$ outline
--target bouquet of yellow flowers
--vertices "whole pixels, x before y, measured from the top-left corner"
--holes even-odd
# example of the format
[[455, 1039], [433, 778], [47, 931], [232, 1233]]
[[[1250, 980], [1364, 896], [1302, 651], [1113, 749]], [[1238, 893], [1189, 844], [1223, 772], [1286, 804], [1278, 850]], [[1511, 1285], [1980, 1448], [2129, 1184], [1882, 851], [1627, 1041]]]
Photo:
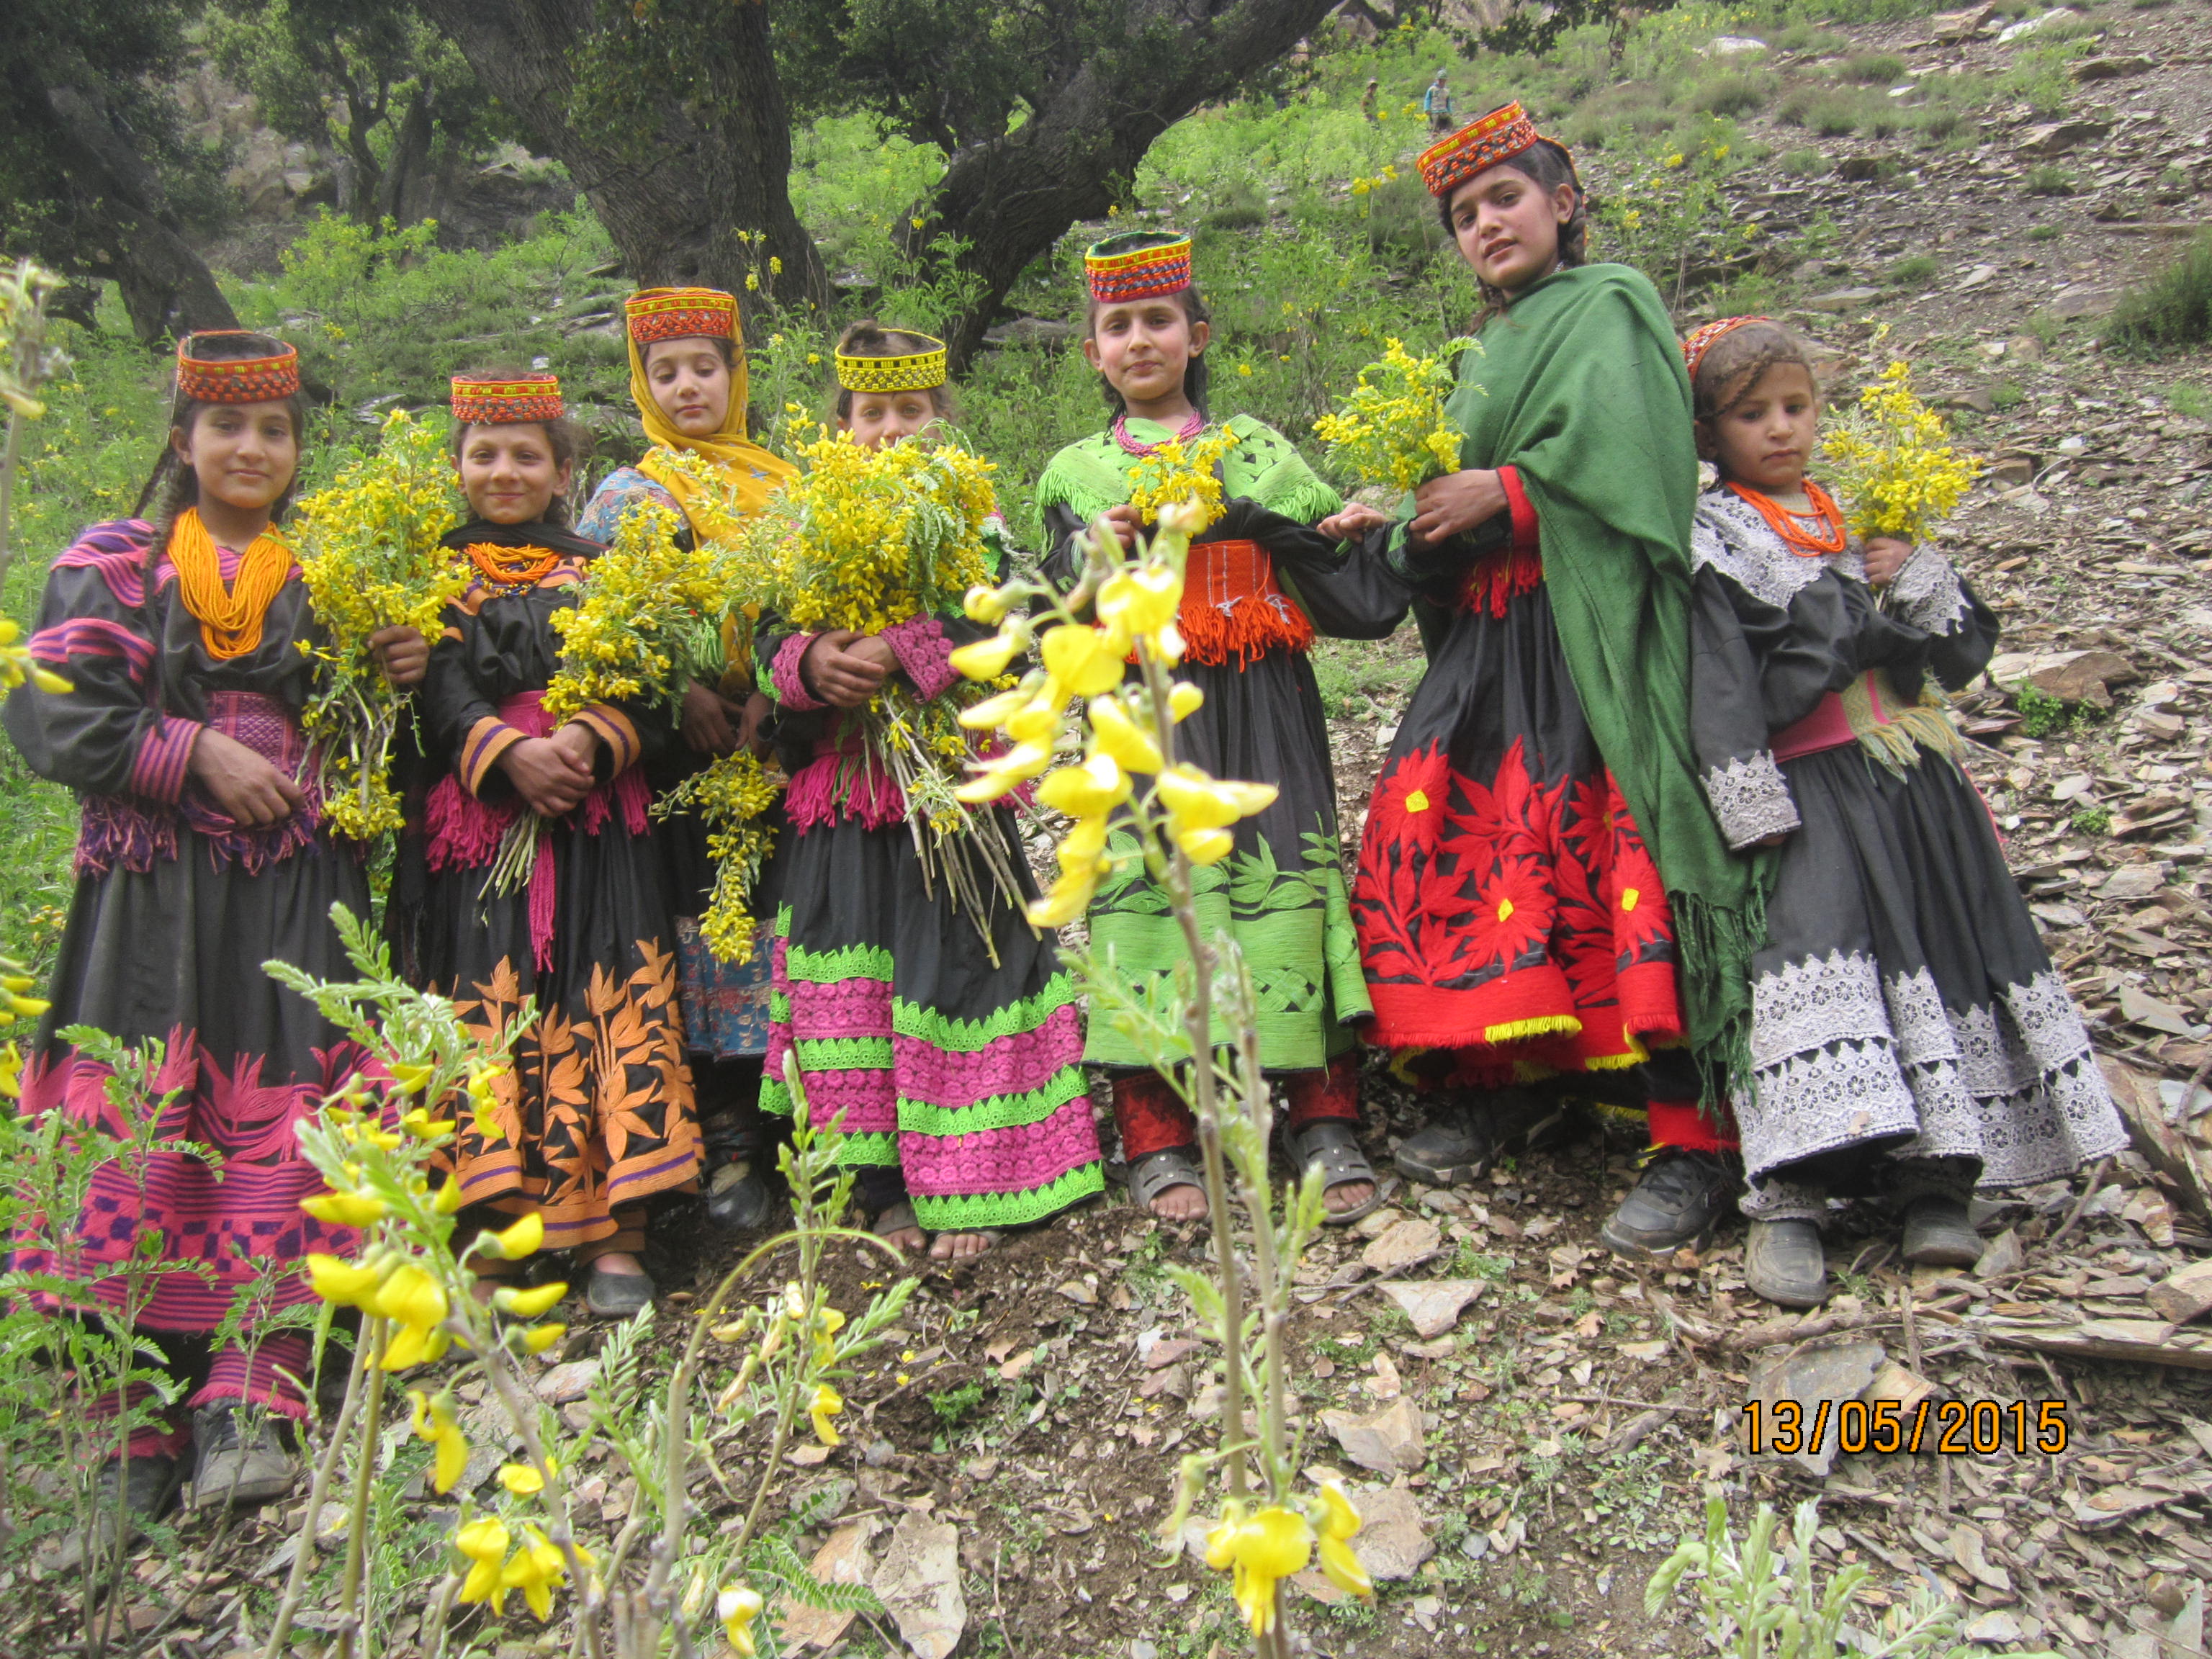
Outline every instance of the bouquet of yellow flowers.
[[680, 698], [718, 629], [732, 593], [731, 562], [711, 550], [684, 551], [675, 541], [681, 520], [665, 506], [636, 507], [623, 517], [613, 544], [587, 563], [576, 605], [555, 612], [550, 623], [562, 641], [560, 665], [544, 693], [545, 712], [557, 721], [568, 720], [592, 702], [643, 698], [665, 703]]
[[1339, 410], [1316, 419], [1314, 429], [1328, 448], [1331, 459], [1351, 471], [1362, 483], [1408, 491], [1459, 468], [1462, 435], [1445, 414], [1444, 404], [1457, 386], [1454, 360], [1462, 351], [1481, 349], [1472, 338], [1452, 341], [1437, 357], [1415, 357], [1395, 337], [1387, 339], [1384, 359], [1361, 369], [1357, 385]]
[[1194, 505], [1203, 515], [1200, 532], [1218, 520], [1224, 512], [1224, 486], [1219, 463], [1239, 440], [1224, 426], [1202, 433], [1187, 446], [1178, 439], [1164, 441], [1127, 471], [1130, 485], [1129, 504], [1143, 523], [1156, 522], [1165, 507]]
[[1923, 541], [1964, 495], [1981, 468], [1978, 459], [1952, 447], [1946, 422], [1913, 393], [1909, 363], [1894, 360], [1877, 380], [1863, 390], [1857, 406], [1836, 423], [1823, 440], [1820, 453], [1832, 471], [1851, 531], [1862, 537], [1883, 536]]
[[[793, 451], [804, 472], [782, 486], [745, 528], [744, 539], [765, 575], [764, 605], [794, 628], [811, 632], [847, 629], [868, 636], [917, 617], [958, 611], [968, 590], [994, 582], [993, 464], [952, 443], [913, 437], [872, 450], [825, 429]], [[962, 706], [980, 696], [966, 686], [926, 703], [895, 677], [855, 716], [870, 760], [899, 786], [927, 882], [945, 881], [989, 940], [981, 877], [987, 873], [1010, 898], [1018, 894], [1019, 853], [994, 817], [973, 811], [955, 794], [975, 750], [957, 718]], [[840, 787], [859, 781], [856, 767]]]
[[762, 818], [783, 787], [784, 780], [750, 752], [743, 749], [720, 758], [664, 794], [653, 809], [657, 817], [686, 808], [698, 811], [708, 827], [708, 852], [716, 868], [714, 884], [700, 928], [710, 951], [723, 963], [743, 962], [752, 955], [757, 925], [750, 909], [751, 894], [774, 843], [775, 830]]
[[376, 455], [348, 466], [331, 486], [300, 502], [289, 532], [313, 609], [326, 635], [325, 643], [301, 647], [323, 665], [317, 686], [301, 716], [328, 821], [340, 833], [365, 841], [402, 824], [402, 809], [389, 781], [390, 748], [412, 696], [392, 689], [368, 641], [386, 627], [410, 626], [434, 637], [442, 610], [466, 586], [466, 564], [450, 556], [441, 539], [461, 519], [452, 471], [438, 434], [399, 410], [386, 418]]

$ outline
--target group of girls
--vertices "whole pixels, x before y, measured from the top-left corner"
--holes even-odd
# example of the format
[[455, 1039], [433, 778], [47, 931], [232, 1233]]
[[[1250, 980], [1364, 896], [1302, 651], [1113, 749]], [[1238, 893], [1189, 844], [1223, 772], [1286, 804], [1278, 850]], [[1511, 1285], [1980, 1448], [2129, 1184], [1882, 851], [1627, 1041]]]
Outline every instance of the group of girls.
[[[1911, 1260], [1971, 1260], [1968, 1192], [2057, 1176], [2124, 1141], [2079, 1020], [2020, 902], [1931, 686], [1960, 684], [1988, 659], [1996, 623], [1936, 549], [1849, 537], [1835, 504], [1806, 477], [1819, 399], [1802, 344], [1766, 319], [1729, 319], [1679, 346], [1652, 286], [1627, 266], [1585, 262], [1586, 200], [1569, 154], [1510, 104], [1431, 147], [1419, 167], [1484, 302], [1449, 412], [1464, 434], [1460, 465], [1393, 513], [1340, 501], [1278, 433], [1229, 415], [1223, 517], [1190, 551], [1179, 626], [1203, 703], [1176, 729], [1181, 753], [1216, 775], [1273, 781], [1280, 793], [1195, 884], [1204, 926], [1232, 936], [1253, 978], [1261, 1065], [1284, 1093], [1289, 1160], [1322, 1172], [1329, 1219], [1356, 1220], [1383, 1196], [1361, 1144], [1357, 1046], [1380, 1047], [1429, 1108], [1395, 1161], [1417, 1180], [1470, 1180], [1495, 1154], [1501, 1113], [1531, 1090], [1599, 1096], [1644, 1107], [1659, 1152], [1604, 1232], [1617, 1250], [1662, 1255], [1700, 1241], [1740, 1198], [1753, 1289], [1797, 1304], [1824, 1293], [1819, 1223], [1832, 1203], [1874, 1194], [1900, 1208]], [[1170, 1219], [1203, 1210], [1188, 1109], [1108, 1021], [1085, 1029], [1056, 943], [997, 898], [985, 940], [922, 876], [896, 784], [869, 769], [855, 714], [896, 675], [925, 701], [954, 684], [950, 653], [980, 633], [959, 615], [921, 616], [869, 635], [758, 620], [756, 646], [665, 704], [600, 702], [556, 724], [544, 708], [566, 608], [628, 512], [665, 507], [696, 538], [763, 504], [792, 469], [750, 440], [736, 301], [712, 289], [650, 289], [627, 302], [630, 385], [651, 447], [571, 515], [581, 443], [551, 374], [455, 376], [453, 457], [471, 520], [446, 539], [470, 580], [432, 641], [396, 629], [375, 641], [393, 685], [416, 688], [422, 734], [386, 918], [401, 969], [514, 1051], [490, 1112], [461, 1126], [447, 1170], [481, 1219], [533, 1212], [583, 1270], [588, 1306], [620, 1316], [653, 1295], [640, 1255], [651, 1198], [705, 1182], [714, 1212], [738, 1225], [765, 1217], [761, 1110], [789, 1112], [788, 1060], [819, 1116], [840, 1115], [871, 1224], [898, 1247], [964, 1258], [1099, 1191], [1104, 1170], [1083, 1066], [1105, 1069], [1133, 1200]], [[156, 1508], [194, 1448], [199, 1496], [249, 1502], [283, 1490], [307, 1354], [293, 1336], [207, 1342], [259, 1265], [351, 1243], [297, 1207], [318, 1186], [291, 1131], [368, 1060], [259, 969], [268, 957], [341, 975], [331, 902], [368, 908], [362, 860], [325, 833], [299, 732], [317, 625], [278, 526], [297, 476], [302, 411], [295, 356], [276, 340], [235, 333], [186, 339], [155, 516], [95, 526], [55, 562], [32, 651], [72, 690], [16, 692], [6, 723], [34, 769], [81, 793], [78, 885], [25, 1102], [113, 1123], [104, 1065], [58, 1035], [75, 1023], [164, 1043], [162, 1133], [221, 1153], [222, 1176], [182, 1152], [94, 1182], [70, 1261], [32, 1262], [110, 1296], [110, 1269], [149, 1231], [173, 1263], [137, 1317], [199, 1382], [193, 1419], [146, 1430], [121, 1472], [132, 1508]], [[1207, 396], [1209, 325], [1186, 237], [1130, 232], [1089, 250], [1084, 343], [1111, 419], [1055, 455], [1038, 483], [1048, 576], [1072, 587], [1090, 526], [1134, 542], [1131, 468], [1224, 418]], [[655, 790], [744, 746], [775, 750], [789, 780], [753, 958], [718, 963], [700, 935], [712, 875], [697, 823], [647, 814]], [[1384, 763], [1349, 878], [1310, 647], [1317, 635], [1379, 639], [1414, 614], [1429, 664]], [[865, 325], [837, 349], [836, 424], [871, 446], [923, 435], [951, 413], [941, 343]], [[1094, 946], [1135, 982], [1173, 975], [1182, 946], [1140, 859], [1123, 858], [1088, 918]], [[504, 893], [487, 876], [523, 813], [543, 821], [528, 872]], [[700, 511], [701, 463], [723, 474], [713, 511]]]

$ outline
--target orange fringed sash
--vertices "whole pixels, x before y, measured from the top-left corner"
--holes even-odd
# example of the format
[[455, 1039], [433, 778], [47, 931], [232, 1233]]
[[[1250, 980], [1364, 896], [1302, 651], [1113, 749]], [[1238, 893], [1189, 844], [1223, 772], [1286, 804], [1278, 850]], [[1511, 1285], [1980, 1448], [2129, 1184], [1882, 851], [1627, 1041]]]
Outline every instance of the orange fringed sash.
[[1511, 599], [1533, 591], [1543, 582], [1543, 567], [1540, 554], [1516, 546], [1481, 556], [1466, 572], [1459, 596], [1459, 609], [1472, 614], [1486, 610], [1494, 618], [1504, 618]]
[[195, 508], [188, 508], [175, 520], [167, 552], [177, 575], [179, 594], [187, 610], [200, 623], [204, 644], [210, 658], [220, 663], [250, 654], [261, 644], [266, 613], [293, 568], [289, 549], [266, 529], [241, 553], [233, 581], [227, 589], [222, 575], [220, 550]]
[[1206, 542], [1190, 546], [1177, 625], [1185, 640], [1187, 660], [1220, 665], [1234, 659], [1240, 667], [1273, 649], [1308, 652], [1316, 635], [1311, 623], [1277, 581], [1269, 553], [1256, 541]]

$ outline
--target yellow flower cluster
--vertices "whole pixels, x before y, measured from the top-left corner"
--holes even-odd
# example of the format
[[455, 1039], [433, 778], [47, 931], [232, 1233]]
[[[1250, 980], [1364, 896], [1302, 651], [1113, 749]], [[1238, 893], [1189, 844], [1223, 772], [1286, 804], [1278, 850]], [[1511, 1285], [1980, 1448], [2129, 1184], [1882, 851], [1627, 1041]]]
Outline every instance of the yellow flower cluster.
[[466, 586], [466, 566], [443, 549], [441, 538], [460, 520], [451, 469], [436, 432], [397, 410], [386, 421], [376, 455], [345, 468], [333, 485], [301, 501], [287, 531], [325, 643], [304, 649], [323, 665], [315, 692], [302, 714], [303, 729], [318, 745], [325, 814], [334, 830], [362, 841], [399, 827], [403, 813], [389, 781], [390, 747], [408, 695], [392, 690], [368, 646], [370, 636], [386, 627], [411, 626], [434, 638], [441, 611]]
[[[562, 1552], [536, 1525], [523, 1526], [523, 1542], [508, 1555], [511, 1535], [504, 1522], [496, 1516], [484, 1516], [462, 1527], [453, 1539], [454, 1547], [471, 1564], [457, 1597], [461, 1603], [487, 1602], [495, 1614], [500, 1613], [507, 1591], [520, 1589], [533, 1614], [543, 1621], [551, 1616], [553, 1591], [568, 1576], [568, 1565]], [[575, 1545], [578, 1558], [587, 1568], [594, 1564], [592, 1553]]]
[[592, 703], [648, 696], [659, 701], [676, 697], [691, 677], [691, 653], [711, 618], [717, 623], [727, 598], [725, 574], [710, 552], [683, 550], [675, 539], [683, 520], [665, 507], [642, 505], [623, 514], [613, 544], [588, 563], [575, 605], [555, 611], [550, 622], [562, 641], [560, 665], [543, 699], [546, 714], [556, 722], [568, 720]]
[[1951, 447], [1946, 422], [1913, 394], [1908, 362], [1894, 360], [1877, 381], [1863, 390], [1857, 407], [1831, 429], [1822, 442], [1821, 455], [1832, 470], [1851, 530], [1862, 537], [1880, 535], [1920, 542], [1959, 503], [1981, 469], [1979, 460]]
[[806, 470], [780, 489], [747, 532], [769, 568], [767, 603], [793, 626], [810, 632], [847, 628], [867, 635], [919, 615], [949, 609], [969, 587], [990, 579], [990, 565], [981, 532], [995, 509], [992, 464], [951, 444], [911, 438], [872, 450], [825, 429], [814, 441], [796, 446], [794, 456]]
[[[963, 726], [1002, 731], [1012, 746], [981, 763], [957, 793], [964, 802], [988, 804], [1048, 772], [1059, 745], [1064, 711], [1071, 698], [1087, 699], [1088, 731], [1082, 761], [1054, 772], [1037, 787], [1036, 799], [1075, 820], [1056, 851], [1061, 875], [1027, 910], [1035, 927], [1060, 927], [1082, 915], [1114, 862], [1105, 851], [1109, 818], [1135, 794], [1134, 774], [1155, 779], [1143, 805], [1192, 864], [1216, 864], [1233, 849], [1232, 823], [1265, 810], [1279, 794], [1275, 786], [1217, 781], [1188, 763], [1170, 765], [1151, 702], [1138, 687], [1123, 685], [1126, 661], [1133, 647], [1165, 667], [1179, 663], [1185, 646], [1176, 624], [1188, 539], [1200, 529], [1203, 507], [1186, 502], [1164, 509], [1156, 540], [1142, 562], [1115, 570], [1098, 585], [1092, 607], [1095, 623], [1059, 622], [1036, 639], [1042, 663], [1015, 686], [962, 713]], [[951, 665], [974, 680], [996, 677], [1030, 640], [1029, 622], [1010, 618], [1005, 592], [979, 587], [968, 596], [968, 614], [976, 621], [1000, 623], [998, 635], [952, 653]], [[1178, 682], [1168, 695], [1169, 718], [1180, 722], [1202, 705], [1203, 695], [1196, 686]]]
[[1335, 461], [1350, 470], [1363, 483], [1409, 490], [1459, 468], [1462, 436], [1444, 412], [1444, 404], [1457, 385], [1453, 359], [1460, 350], [1480, 349], [1472, 339], [1453, 342], [1438, 358], [1413, 356], [1400, 339], [1388, 337], [1384, 358], [1361, 369], [1358, 385], [1338, 410], [1316, 419], [1314, 428]]
[[699, 812], [708, 827], [708, 852], [716, 866], [715, 884], [700, 927], [712, 953], [721, 962], [748, 961], [756, 947], [757, 922], [750, 908], [751, 891], [773, 845], [775, 830], [762, 818], [785, 781], [748, 750], [741, 750], [718, 759], [667, 793], [654, 809], [659, 814], [687, 806]]
[[71, 682], [36, 663], [27, 646], [15, 643], [20, 636], [20, 627], [11, 619], [0, 617], [0, 690], [11, 690], [28, 682], [42, 691], [56, 694], [65, 693], [73, 689]]
[[1340, 1483], [1325, 1483], [1318, 1498], [1295, 1505], [1270, 1504], [1248, 1515], [1241, 1504], [1232, 1501], [1206, 1537], [1206, 1562], [1217, 1571], [1231, 1570], [1233, 1597], [1255, 1635], [1265, 1636], [1275, 1626], [1279, 1582], [1305, 1569], [1318, 1543], [1322, 1570], [1331, 1583], [1350, 1594], [1369, 1599], [1375, 1595], [1370, 1577], [1347, 1542], [1360, 1528], [1361, 1518]]
[[1129, 504], [1144, 523], [1154, 520], [1170, 506], [1195, 504], [1204, 514], [1194, 534], [1199, 533], [1222, 517], [1224, 489], [1219, 464], [1239, 441], [1226, 426], [1205, 432], [1187, 445], [1173, 439], [1162, 443], [1129, 470]]
[[[36, 981], [23, 965], [11, 958], [0, 957], [0, 1028], [10, 1027], [20, 1018], [36, 1018], [45, 1014], [51, 1005], [47, 1000], [30, 994], [36, 988]], [[0, 1099], [21, 1098], [21, 1054], [13, 1039], [0, 1048]]]

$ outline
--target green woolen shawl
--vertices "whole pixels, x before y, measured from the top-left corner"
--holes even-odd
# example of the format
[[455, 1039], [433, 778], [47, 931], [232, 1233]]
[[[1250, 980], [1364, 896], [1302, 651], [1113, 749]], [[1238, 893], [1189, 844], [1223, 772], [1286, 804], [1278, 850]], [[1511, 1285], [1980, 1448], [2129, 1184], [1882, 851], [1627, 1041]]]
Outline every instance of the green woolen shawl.
[[1447, 412], [1464, 434], [1462, 466], [1482, 471], [1512, 465], [1539, 520], [1544, 576], [1565, 660], [1589, 725], [1664, 879], [1673, 917], [1687, 1035], [1712, 1100], [1730, 1078], [1747, 1078], [1751, 957], [1762, 943], [1773, 854], [1738, 855], [1728, 849], [1699, 782], [1690, 733], [1692, 574], [1687, 551], [1698, 483], [1691, 391], [1674, 332], [1656, 290], [1641, 273], [1619, 264], [1565, 268], [1527, 288], [1480, 331], [1481, 352], [1465, 352]]

